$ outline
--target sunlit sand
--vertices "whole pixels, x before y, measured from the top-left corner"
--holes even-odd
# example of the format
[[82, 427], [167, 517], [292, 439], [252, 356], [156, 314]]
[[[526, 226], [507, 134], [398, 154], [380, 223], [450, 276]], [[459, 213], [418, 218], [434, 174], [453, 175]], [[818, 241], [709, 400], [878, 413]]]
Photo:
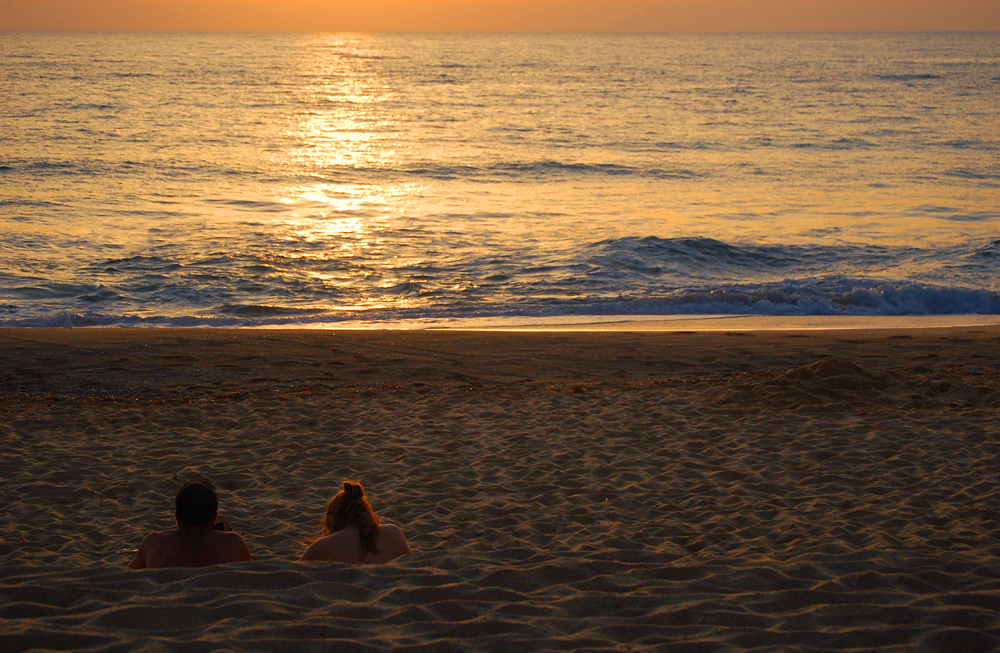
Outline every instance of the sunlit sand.
[[[873, 650], [987, 651], [995, 648], [1000, 408], [1000, 327], [994, 324], [958, 328], [677, 332], [322, 331], [90, 329], [1, 331], [0, 490], [4, 505], [0, 527], [0, 638], [5, 650], [71, 647], [99, 651], [215, 646], [241, 650], [311, 646], [369, 649], [554, 650], [748, 650], [756, 647]], [[222, 512], [248, 542], [255, 561], [198, 570], [125, 571], [144, 532], [172, 526], [172, 498], [181, 482], [206, 478], [218, 487]], [[382, 518], [404, 527], [414, 553], [377, 568], [295, 562], [343, 477], [362, 480]]]

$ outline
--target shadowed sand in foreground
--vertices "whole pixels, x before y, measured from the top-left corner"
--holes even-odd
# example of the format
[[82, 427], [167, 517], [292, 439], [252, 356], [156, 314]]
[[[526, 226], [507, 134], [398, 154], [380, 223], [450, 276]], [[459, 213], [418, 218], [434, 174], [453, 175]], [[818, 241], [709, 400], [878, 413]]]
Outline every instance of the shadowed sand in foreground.
[[[789, 332], [384, 332], [181, 330], [2, 330], [0, 343], [0, 648], [203, 651], [349, 647], [353, 650], [863, 650], [992, 651], [1000, 642], [1000, 329], [988, 326], [950, 329]], [[255, 561], [205, 569], [124, 570], [144, 532], [172, 526], [172, 499], [181, 483], [209, 479], [218, 489], [224, 514], [250, 545]], [[361, 480], [381, 517], [405, 528], [413, 553], [379, 568], [295, 562], [343, 478]]]

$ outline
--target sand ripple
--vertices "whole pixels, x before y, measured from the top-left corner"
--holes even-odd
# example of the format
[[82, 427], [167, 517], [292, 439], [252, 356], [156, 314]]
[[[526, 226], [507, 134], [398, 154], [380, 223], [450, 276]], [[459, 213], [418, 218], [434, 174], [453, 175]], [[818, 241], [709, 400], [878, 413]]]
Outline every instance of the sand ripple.
[[[149, 399], [18, 397], [0, 405], [0, 648], [117, 651], [313, 650], [643, 650], [994, 651], [1000, 649], [1000, 429], [995, 387], [983, 378], [875, 368], [860, 358], [828, 358], [722, 379], [567, 379], [528, 383], [458, 384], [448, 381]], [[203, 477], [219, 487], [223, 514], [247, 537], [255, 562], [208, 569], [127, 572], [123, 568], [146, 530], [171, 527], [172, 495], [183, 482]], [[295, 561], [330, 495], [344, 476], [365, 482], [382, 517], [404, 527], [415, 553], [383, 568], [354, 568]]]

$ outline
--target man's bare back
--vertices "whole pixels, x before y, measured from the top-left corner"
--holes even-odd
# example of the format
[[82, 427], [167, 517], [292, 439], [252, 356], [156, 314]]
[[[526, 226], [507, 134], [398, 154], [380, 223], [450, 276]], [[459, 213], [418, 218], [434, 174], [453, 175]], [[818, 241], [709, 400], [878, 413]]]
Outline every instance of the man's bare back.
[[144, 538], [135, 557], [128, 566], [133, 569], [176, 567], [200, 567], [252, 560], [249, 549], [245, 541], [239, 534], [208, 529], [182, 529], [151, 533]]
[[[133, 569], [173, 567], [199, 567], [252, 560], [249, 549], [244, 539], [239, 535], [230, 531], [227, 521], [218, 514], [218, 499], [213, 486], [206, 481], [194, 481], [182, 486], [176, 495], [174, 516], [178, 526], [176, 530], [149, 533], [142, 541], [135, 557], [128, 566]], [[216, 530], [217, 521], [223, 530]]]

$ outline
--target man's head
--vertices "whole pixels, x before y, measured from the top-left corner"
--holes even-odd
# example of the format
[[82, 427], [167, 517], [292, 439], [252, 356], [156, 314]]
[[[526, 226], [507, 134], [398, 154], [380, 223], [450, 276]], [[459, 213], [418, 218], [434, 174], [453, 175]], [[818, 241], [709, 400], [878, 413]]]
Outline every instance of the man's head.
[[178, 524], [182, 526], [190, 526], [210, 528], [217, 517], [218, 509], [218, 500], [214, 489], [211, 484], [203, 482], [190, 482], [181, 487], [175, 499], [175, 514]]

